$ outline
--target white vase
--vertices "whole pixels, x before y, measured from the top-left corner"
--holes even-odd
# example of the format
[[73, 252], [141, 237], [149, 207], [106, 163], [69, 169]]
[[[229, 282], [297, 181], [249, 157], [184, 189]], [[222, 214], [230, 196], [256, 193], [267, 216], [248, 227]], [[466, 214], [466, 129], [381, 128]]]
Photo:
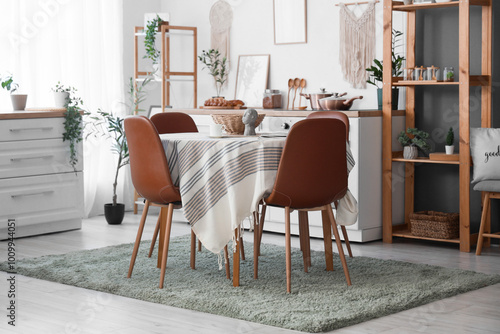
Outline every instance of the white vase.
[[11, 101], [13, 106], [13, 110], [24, 110], [26, 105], [27, 97], [27, 95], [25, 94], [11, 94]]
[[69, 102], [69, 92], [54, 92], [54, 103], [56, 108], [65, 108]]
[[418, 150], [416, 146], [405, 146], [403, 150], [403, 155], [404, 159], [414, 159], [418, 157]]
[[445, 150], [446, 154], [453, 154], [454, 152], [454, 145], [445, 145]]

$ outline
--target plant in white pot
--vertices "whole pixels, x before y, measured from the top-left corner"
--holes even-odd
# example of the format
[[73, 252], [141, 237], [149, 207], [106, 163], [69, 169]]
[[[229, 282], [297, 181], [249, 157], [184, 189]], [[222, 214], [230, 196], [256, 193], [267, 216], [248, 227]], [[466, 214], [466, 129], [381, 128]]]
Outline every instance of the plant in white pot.
[[454, 152], [454, 132], [452, 127], [450, 127], [446, 137], [446, 141], [445, 150], [446, 154], [453, 154]]
[[118, 156], [112, 185], [113, 189], [112, 203], [108, 203], [104, 205], [105, 217], [108, 223], [114, 225], [121, 224], [124, 216], [125, 209], [125, 205], [117, 202], [117, 191], [118, 178], [120, 169], [129, 163], [129, 153], [123, 125], [123, 118], [110, 114], [99, 109], [96, 114], [87, 114], [90, 121], [85, 124], [86, 128], [88, 131], [86, 138], [90, 135], [108, 138], [111, 140], [111, 152]]
[[144, 37], [145, 54], [143, 58], [151, 60], [153, 65], [153, 74], [156, 78], [161, 79], [161, 73], [162, 69], [159, 63], [160, 57], [160, 51], [156, 47], [156, 34], [159, 30], [159, 28], [162, 24], [164, 22], [158, 14], [154, 19], [150, 20], [145, 28], [145, 39]]
[[13, 106], [13, 110], [24, 110], [26, 106], [27, 96], [27, 94], [14, 94], [17, 90], [19, 87], [19, 85], [13, 81], [13, 77], [11, 74], [7, 74], [1, 78], [1, 85], [3, 89], [5, 89], [10, 92], [11, 100]]
[[[416, 128], [408, 128], [406, 132], [402, 130], [398, 137], [398, 141], [402, 144], [403, 148], [403, 157], [406, 159], [414, 159], [418, 157], [418, 149], [425, 153], [430, 149], [430, 147], [427, 142], [429, 135], [426, 131], [419, 130]], [[409, 135], [413, 136], [411, 139]]]
[[50, 89], [53, 91], [54, 99], [54, 103], [56, 108], [66, 108], [67, 106], [70, 102], [70, 96], [75, 94], [77, 90], [73, 87], [69, 87], [65, 86], [58, 81], [58, 83], [52, 88]]

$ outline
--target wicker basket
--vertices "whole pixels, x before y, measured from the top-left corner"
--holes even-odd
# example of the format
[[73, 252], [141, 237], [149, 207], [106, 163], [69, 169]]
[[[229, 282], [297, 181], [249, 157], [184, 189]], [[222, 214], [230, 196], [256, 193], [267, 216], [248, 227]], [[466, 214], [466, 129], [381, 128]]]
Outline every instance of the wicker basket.
[[[222, 124], [224, 129], [227, 134], [240, 135], [244, 134], [245, 125], [242, 121], [243, 114], [212, 114], [213, 121], [217, 124]], [[265, 114], [259, 114], [257, 119], [255, 123], [255, 127], [259, 126], [264, 118]]]
[[421, 212], [410, 213], [411, 234], [415, 236], [442, 239], [453, 239], [459, 237], [459, 213], [446, 213], [431, 211], [421, 211]]

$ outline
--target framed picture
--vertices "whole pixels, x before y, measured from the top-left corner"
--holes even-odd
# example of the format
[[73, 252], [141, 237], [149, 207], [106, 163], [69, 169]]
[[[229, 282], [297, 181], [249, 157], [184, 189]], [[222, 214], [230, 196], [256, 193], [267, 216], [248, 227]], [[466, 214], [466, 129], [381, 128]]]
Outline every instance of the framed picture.
[[262, 107], [263, 93], [267, 87], [269, 70], [270, 56], [268, 53], [263, 55], [240, 55], [238, 61], [235, 92], [235, 99], [243, 101], [247, 107]]

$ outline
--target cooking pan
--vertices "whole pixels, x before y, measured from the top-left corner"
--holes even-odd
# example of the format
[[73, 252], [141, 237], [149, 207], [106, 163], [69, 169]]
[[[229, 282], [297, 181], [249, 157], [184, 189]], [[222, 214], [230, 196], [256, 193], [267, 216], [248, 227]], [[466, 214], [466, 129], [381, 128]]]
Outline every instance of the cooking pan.
[[332, 97], [340, 97], [347, 94], [348, 93], [341, 93], [343, 94], [336, 93], [332, 93], [326, 92], [326, 88], [320, 88], [320, 93], [316, 93], [310, 94], [300, 93], [300, 95], [304, 97], [309, 100], [310, 100], [311, 108], [313, 110], [321, 110], [321, 108], [319, 104], [319, 100], [323, 98]]
[[363, 98], [363, 96], [360, 96], [354, 97], [350, 99], [331, 96], [332, 97], [328, 97], [320, 99], [319, 100], [319, 105], [321, 110], [349, 110], [352, 105], [354, 100]]

